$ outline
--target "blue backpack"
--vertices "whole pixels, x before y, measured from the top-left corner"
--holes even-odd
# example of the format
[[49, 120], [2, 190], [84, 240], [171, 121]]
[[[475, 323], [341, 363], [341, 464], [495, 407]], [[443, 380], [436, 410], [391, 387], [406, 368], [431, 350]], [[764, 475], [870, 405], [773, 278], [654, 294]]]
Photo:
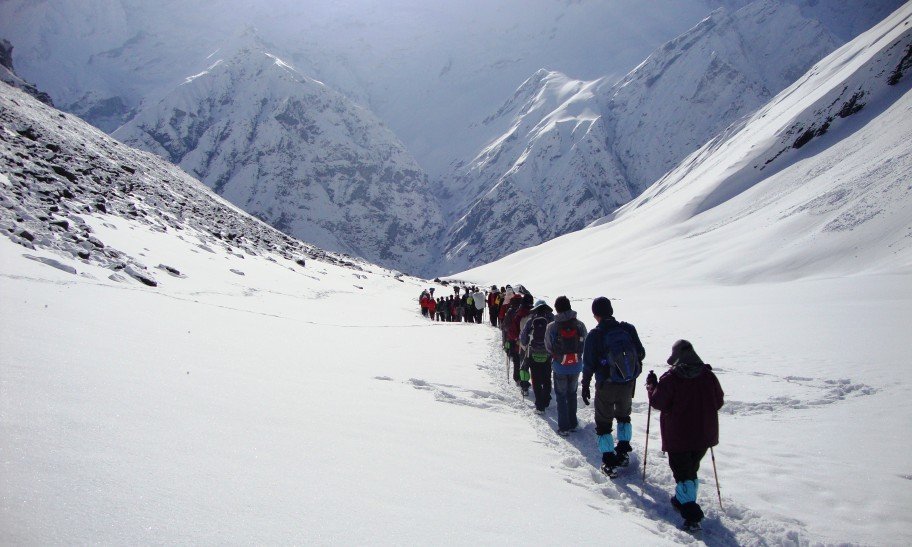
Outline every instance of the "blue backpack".
[[631, 336], [626, 329], [619, 326], [604, 332], [602, 338], [602, 357], [599, 363], [607, 380], [612, 383], [628, 383], [636, 379], [641, 372], [642, 366], [640, 362], [636, 347]]

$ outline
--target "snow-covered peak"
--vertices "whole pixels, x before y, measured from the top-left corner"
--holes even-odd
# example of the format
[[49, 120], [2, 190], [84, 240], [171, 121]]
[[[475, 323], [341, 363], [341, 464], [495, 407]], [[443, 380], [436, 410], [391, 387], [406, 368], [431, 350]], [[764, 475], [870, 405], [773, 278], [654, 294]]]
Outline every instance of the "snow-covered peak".
[[432, 258], [432, 243], [443, 226], [439, 208], [429, 192], [426, 175], [397, 139], [375, 116], [317, 80], [304, 76], [252, 32], [248, 31], [205, 59], [208, 68], [187, 78], [157, 103], [148, 107], [113, 134], [120, 140], [165, 157], [197, 177], [233, 203], [287, 233], [330, 250], [349, 253], [398, 269], [424, 272]]
[[444, 246], [452, 269], [482, 263], [584, 226], [629, 201], [689, 154], [737, 119], [752, 112], [841, 43], [817, 21], [803, 17], [796, 5], [775, 0], [759, 0], [733, 12], [721, 8], [678, 37], [654, 51], [644, 62], [616, 83], [607, 77], [590, 81], [575, 80], [558, 73], [539, 71], [496, 113], [497, 124], [507, 127], [471, 160], [460, 165], [441, 193], [446, 211], [455, 222]]
[[912, 215], [908, 183], [912, 175], [912, 7], [907, 4], [879, 25], [826, 57], [747, 119], [707, 143], [633, 201], [593, 227], [564, 236], [459, 276], [480, 281], [495, 279], [519, 268], [528, 273], [529, 282], [554, 283], [559, 272], [520, 266], [543, 260], [553, 264], [574, 262], [577, 272], [591, 272], [561, 281], [567, 291], [594, 283], [595, 276], [608, 277], [616, 285], [731, 283], [758, 282], [810, 277], [883, 273], [909, 275], [912, 271]]

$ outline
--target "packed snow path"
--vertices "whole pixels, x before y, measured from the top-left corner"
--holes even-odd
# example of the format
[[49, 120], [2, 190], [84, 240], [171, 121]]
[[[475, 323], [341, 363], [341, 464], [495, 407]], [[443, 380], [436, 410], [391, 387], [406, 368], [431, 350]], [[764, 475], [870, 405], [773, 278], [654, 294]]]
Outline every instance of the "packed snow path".
[[799, 522], [777, 522], [730, 499], [723, 499], [726, 511], [720, 512], [709, 452], [701, 467], [701, 504], [706, 514], [700, 539], [678, 529], [682, 517], [670, 507], [669, 499], [673, 492], [674, 480], [660, 447], [658, 412], [653, 413], [646, 482], [642, 477], [643, 442], [645, 437], [647, 409], [644, 389], [638, 385], [632, 416], [635, 448], [628, 467], [619, 469], [619, 478], [610, 481], [599, 470], [601, 455], [597, 446], [592, 406], [584, 406], [582, 399], [578, 399], [579, 430], [564, 438], [557, 435], [557, 410], [553, 403], [542, 416], [535, 414], [532, 396], [523, 397], [511, 378], [507, 378], [508, 365], [499, 343], [499, 332], [492, 330], [495, 335], [491, 351], [482, 368], [498, 386], [494, 393], [472, 391], [460, 394], [454, 392], [454, 386], [430, 386], [425, 383], [416, 387], [433, 390], [438, 401], [510, 411], [525, 418], [543, 443], [559, 455], [552, 467], [566, 482], [605, 497], [605, 505], [618, 507], [622, 511], [654, 522], [648, 529], [657, 536], [683, 543], [704, 542], [708, 545], [810, 545], [807, 533]]

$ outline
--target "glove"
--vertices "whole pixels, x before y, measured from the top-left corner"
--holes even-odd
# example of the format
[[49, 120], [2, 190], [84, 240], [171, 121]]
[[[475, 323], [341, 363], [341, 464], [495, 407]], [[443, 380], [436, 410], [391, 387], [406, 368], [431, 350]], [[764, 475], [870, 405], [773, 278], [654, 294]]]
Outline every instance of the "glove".
[[582, 388], [582, 400], [587, 407], [590, 403], [591, 396], [590, 387], [589, 385], [583, 385]]
[[658, 381], [656, 374], [651, 370], [647, 376], [646, 381], [646, 386], [651, 387], [657, 385]]

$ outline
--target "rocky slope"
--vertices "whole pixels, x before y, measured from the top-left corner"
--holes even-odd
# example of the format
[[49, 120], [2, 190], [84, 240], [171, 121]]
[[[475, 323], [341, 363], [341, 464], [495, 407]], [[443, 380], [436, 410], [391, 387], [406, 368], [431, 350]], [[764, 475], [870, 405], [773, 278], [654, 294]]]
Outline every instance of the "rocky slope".
[[46, 93], [39, 91], [37, 87], [18, 76], [14, 70], [12, 54], [13, 46], [8, 40], [0, 40], [0, 80], [12, 86], [23, 90], [46, 104], [53, 106], [53, 102], [50, 96]]
[[318, 81], [307, 77], [275, 55], [253, 30], [249, 30], [230, 45], [212, 55], [207, 69], [186, 79], [159, 102], [149, 105], [113, 135], [130, 145], [156, 153], [178, 165], [236, 205], [290, 235], [328, 249], [360, 256], [379, 264], [415, 272], [426, 271], [443, 222], [437, 203], [430, 195], [426, 175], [391, 132], [370, 113]]
[[[197, 252], [230, 254], [236, 257], [261, 256], [298, 262], [291, 267], [304, 267], [306, 258], [314, 258], [359, 269], [368, 265], [302, 243], [271, 228], [217, 197], [207, 188], [164, 160], [121, 144], [73, 115], [63, 113], [4, 83], [0, 83], [0, 233], [28, 249], [47, 249], [82, 262], [96, 264], [111, 270], [111, 278], [123, 282], [139, 282], [153, 286], [170, 276], [181, 276], [181, 264], [148, 263], [142, 255], [122, 252], [117, 245], [96, 236], [89, 221], [93, 218], [105, 222], [121, 218], [196, 245]], [[63, 269], [71, 270], [53, 259], [41, 258], [44, 262]]]

